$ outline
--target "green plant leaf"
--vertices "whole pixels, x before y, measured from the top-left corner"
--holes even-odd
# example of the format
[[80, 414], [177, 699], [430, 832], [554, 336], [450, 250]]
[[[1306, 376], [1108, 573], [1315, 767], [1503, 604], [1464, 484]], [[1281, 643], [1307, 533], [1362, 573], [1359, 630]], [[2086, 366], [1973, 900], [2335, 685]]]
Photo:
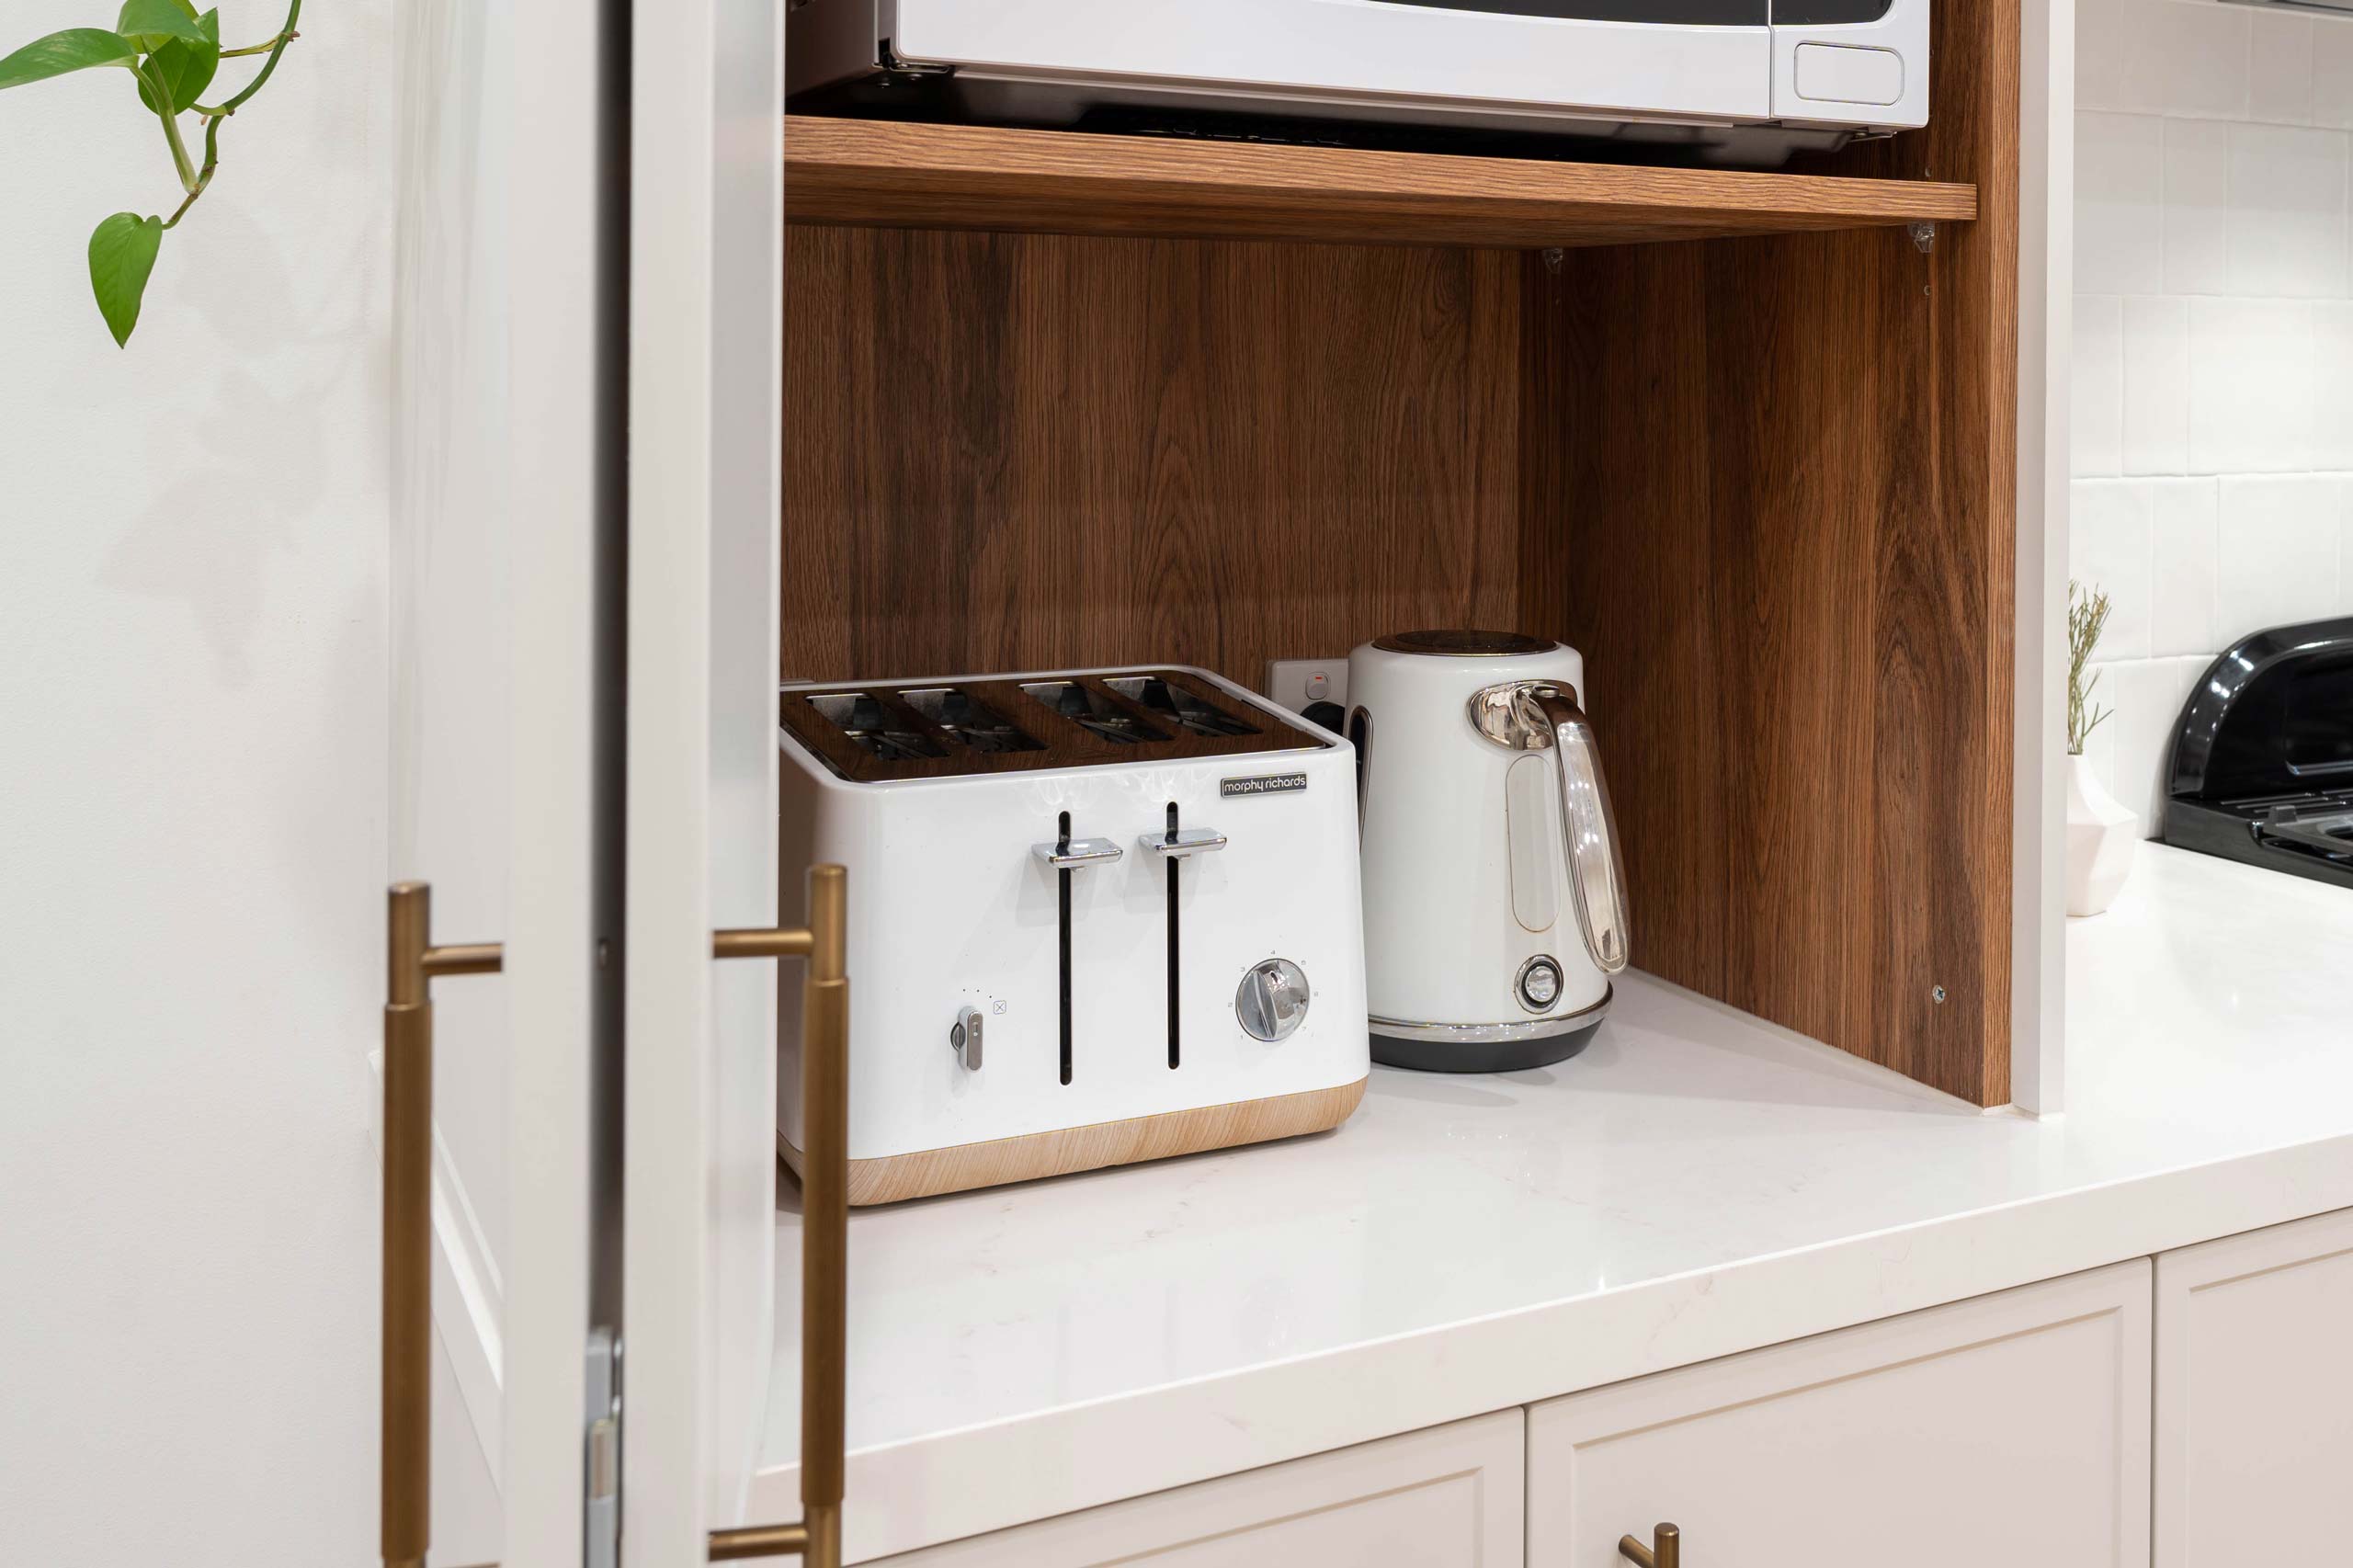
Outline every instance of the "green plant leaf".
[[144, 290], [156, 258], [164, 230], [161, 218], [121, 211], [102, 221], [94, 231], [89, 243], [88, 258], [93, 290], [104, 318], [119, 347], [125, 346], [138, 321]]
[[48, 35], [0, 59], [0, 90], [77, 70], [102, 65], [118, 65], [135, 70], [137, 49], [124, 38], [99, 28], [73, 28]]
[[[199, 40], [170, 39], [153, 51], [147, 62], [149, 71], [160, 76], [172, 94], [172, 113], [182, 113], [193, 106], [216, 73], [220, 56], [218, 11], [207, 11], [198, 21], [206, 37]], [[142, 103], [151, 111], [159, 111], [144, 73], [133, 75]]]
[[125, 0], [115, 30], [147, 52], [153, 52], [173, 38], [202, 42], [205, 38], [190, 0]]

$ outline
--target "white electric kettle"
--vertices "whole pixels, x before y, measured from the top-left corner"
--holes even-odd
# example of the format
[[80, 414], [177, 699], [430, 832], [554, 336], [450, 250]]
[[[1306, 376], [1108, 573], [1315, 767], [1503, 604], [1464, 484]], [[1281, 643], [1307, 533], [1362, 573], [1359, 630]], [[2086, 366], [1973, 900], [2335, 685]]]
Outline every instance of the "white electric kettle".
[[1574, 648], [1521, 635], [1475, 631], [1423, 631], [1382, 638], [1354, 650], [1348, 666], [1347, 733], [1358, 749], [1367, 985], [1373, 1059], [1392, 1065], [1448, 1072], [1506, 1072], [1558, 1062], [1582, 1049], [1608, 1010], [1612, 977], [1628, 960], [1623, 866], [1592, 727], [1581, 709], [1582, 657]]

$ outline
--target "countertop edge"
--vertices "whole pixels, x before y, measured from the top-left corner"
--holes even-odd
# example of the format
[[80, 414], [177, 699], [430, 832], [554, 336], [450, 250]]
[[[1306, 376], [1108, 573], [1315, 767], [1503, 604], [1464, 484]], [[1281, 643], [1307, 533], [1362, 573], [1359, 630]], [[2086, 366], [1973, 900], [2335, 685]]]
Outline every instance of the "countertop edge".
[[[2075, 1273], [2353, 1206], [2353, 1131], [1862, 1234], [1359, 1345], [882, 1446], [849, 1456], [846, 1511], [848, 1561], [866, 1561]], [[798, 1463], [759, 1471], [748, 1489], [748, 1519], [798, 1517]]]

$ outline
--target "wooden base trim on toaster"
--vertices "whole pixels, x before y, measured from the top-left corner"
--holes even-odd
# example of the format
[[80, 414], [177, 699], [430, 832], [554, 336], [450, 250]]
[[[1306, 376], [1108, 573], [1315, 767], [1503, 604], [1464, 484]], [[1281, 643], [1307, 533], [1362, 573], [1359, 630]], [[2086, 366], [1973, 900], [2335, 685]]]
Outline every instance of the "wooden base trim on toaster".
[[[1327, 1131], [1345, 1121], [1358, 1107], [1367, 1087], [1366, 1078], [1339, 1086], [904, 1154], [849, 1161], [849, 1199], [853, 1206], [873, 1205], [1142, 1162]], [[779, 1153], [798, 1177], [801, 1153], [779, 1131]]]

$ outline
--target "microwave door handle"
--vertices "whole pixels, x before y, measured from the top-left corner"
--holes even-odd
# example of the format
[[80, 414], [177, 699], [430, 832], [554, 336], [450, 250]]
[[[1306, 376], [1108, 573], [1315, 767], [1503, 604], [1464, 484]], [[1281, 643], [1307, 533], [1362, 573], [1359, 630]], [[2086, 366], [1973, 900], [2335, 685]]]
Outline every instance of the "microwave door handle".
[[1551, 733], [1560, 794], [1564, 858], [1581, 933], [1591, 961], [1607, 976], [1624, 970], [1628, 960], [1627, 900], [1620, 849], [1593, 727], [1570, 693], [1561, 688], [1537, 687], [1529, 694]]

